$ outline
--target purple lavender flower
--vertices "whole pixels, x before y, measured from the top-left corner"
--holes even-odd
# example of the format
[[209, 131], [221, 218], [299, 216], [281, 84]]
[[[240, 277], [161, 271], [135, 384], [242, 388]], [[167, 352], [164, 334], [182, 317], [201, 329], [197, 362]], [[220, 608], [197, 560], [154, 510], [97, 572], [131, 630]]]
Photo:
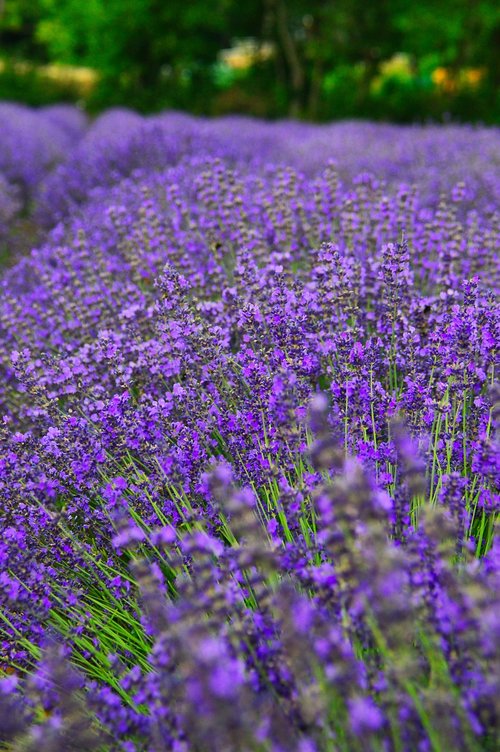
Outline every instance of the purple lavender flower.
[[[412, 128], [354, 123], [316, 126], [231, 119], [208, 121], [173, 113], [145, 118], [124, 110], [106, 112], [88, 127], [78, 111], [63, 109], [35, 111], [1, 104], [7, 146], [0, 165], [0, 235], [14, 237], [25, 198], [33, 203], [40, 246], [2, 274], [0, 310], [0, 674], [0, 704], [8, 715], [1, 732], [15, 749], [234, 750], [285, 750], [292, 752], [437, 749], [493, 751], [499, 724], [497, 657], [499, 559], [496, 538], [499, 484], [497, 352], [500, 328], [496, 285], [499, 182], [492, 169], [499, 151], [496, 129]], [[16, 152], [11, 138], [21, 132], [25, 146]]]

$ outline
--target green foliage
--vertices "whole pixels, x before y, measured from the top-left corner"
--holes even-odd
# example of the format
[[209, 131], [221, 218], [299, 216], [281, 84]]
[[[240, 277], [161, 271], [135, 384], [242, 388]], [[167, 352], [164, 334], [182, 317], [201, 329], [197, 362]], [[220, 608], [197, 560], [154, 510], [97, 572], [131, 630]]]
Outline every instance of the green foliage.
[[36, 37], [36, 29], [42, 18], [42, 12], [40, 0], [0, 0], [0, 57], [28, 58], [35, 60], [43, 60], [44, 49], [38, 43]]
[[6, 64], [0, 72], [0, 101], [21, 101], [31, 106], [42, 106], [57, 102], [73, 102], [79, 95], [74, 87], [48, 80], [35, 69], [21, 73], [11, 64]]
[[[186, 108], [198, 113], [213, 113], [235, 110], [278, 116], [289, 114], [309, 119], [330, 119], [337, 116], [380, 117], [402, 121], [442, 117], [446, 113], [456, 118], [497, 121], [500, 68], [496, 54], [500, 40], [500, 6], [492, 0], [424, 0], [415, 5], [403, 0], [377, 0], [368, 4], [363, 0], [256, 0], [242, 5], [234, 0], [213, 0], [208, 4], [201, 0], [86, 0], [9, 0], [0, 17], [0, 41], [6, 57], [88, 66], [101, 72], [100, 82], [87, 103], [92, 110], [119, 103], [147, 111], [170, 107]], [[249, 38], [272, 46], [273, 55], [244, 71], [232, 71], [217, 64], [218, 54], [239, 38]], [[481, 87], [444, 92], [431, 81], [432, 70], [444, 67], [453, 75], [472, 68], [481, 70]], [[404, 50], [415, 70], [407, 81], [390, 75], [374, 92], [372, 84], [385, 62]]]

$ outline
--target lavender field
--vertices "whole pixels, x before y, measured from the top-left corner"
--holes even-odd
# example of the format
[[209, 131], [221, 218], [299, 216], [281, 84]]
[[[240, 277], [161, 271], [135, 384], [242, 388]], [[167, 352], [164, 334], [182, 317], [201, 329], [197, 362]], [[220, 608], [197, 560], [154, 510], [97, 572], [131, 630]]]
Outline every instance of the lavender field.
[[494, 531], [499, 510], [500, 445], [499, 326], [500, 130], [468, 126], [403, 127], [356, 122], [320, 126], [232, 117], [209, 121], [171, 112], [145, 118], [125, 110], [110, 110], [92, 123], [68, 105], [33, 110], [0, 103], [0, 246], [9, 263], [0, 274], [0, 750], [23, 752], [495, 752], [500, 742], [500, 545]]

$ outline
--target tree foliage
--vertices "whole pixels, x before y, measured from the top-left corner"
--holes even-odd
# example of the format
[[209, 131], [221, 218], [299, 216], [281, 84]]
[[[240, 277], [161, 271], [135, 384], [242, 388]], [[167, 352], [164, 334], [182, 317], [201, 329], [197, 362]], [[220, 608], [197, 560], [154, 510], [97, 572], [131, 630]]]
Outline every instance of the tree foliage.
[[[495, 0], [421, 0], [417, 4], [399, 0], [251, 0], [244, 4], [230, 0], [85, 0], [6, 0], [0, 20], [0, 39], [3, 55], [92, 67], [101, 72], [101, 83], [95, 95], [95, 105], [122, 103], [145, 109], [175, 106], [209, 112], [221, 97], [220, 79], [214, 73], [219, 52], [232, 44], [235, 38], [251, 38], [259, 45], [267, 44], [275, 53], [232, 79], [226, 98], [228, 107], [247, 97], [250, 104], [260, 97], [266, 102], [264, 109], [270, 115], [288, 114], [313, 118], [333, 116], [335, 107], [360, 115], [367, 105], [376, 115], [377, 97], [398, 96], [414, 109], [423, 108], [422, 117], [435, 114], [432, 108], [452, 106], [452, 86], [431, 95], [425, 91], [431, 71], [444, 67], [450, 81], [457, 80], [461, 70], [475, 69], [481, 84], [475, 98], [488, 99], [493, 112], [498, 105], [500, 66], [496, 52], [500, 43], [500, 7]], [[406, 53], [412, 73], [411, 82], [391, 74], [388, 86], [373, 86], [385, 62], [398, 53]], [[474, 101], [473, 93], [465, 91], [465, 98]]]

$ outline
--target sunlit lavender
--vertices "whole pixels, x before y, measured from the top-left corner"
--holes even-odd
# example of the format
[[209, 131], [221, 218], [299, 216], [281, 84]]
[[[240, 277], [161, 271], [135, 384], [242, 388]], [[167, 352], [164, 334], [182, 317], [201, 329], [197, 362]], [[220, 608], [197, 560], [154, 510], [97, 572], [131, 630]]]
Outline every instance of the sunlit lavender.
[[[209, 121], [174, 112], [145, 118], [125, 110], [108, 111], [91, 123], [75, 108], [63, 106], [36, 110], [0, 103], [0, 247], [11, 263], [1, 272], [0, 331], [0, 749], [18, 752], [495, 752], [500, 742], [500, 548], [498, 543], [500, 386], [498, 382], [500, 137], [498, 129], [458, 126], [401, 127], [357, 122], [320, 126], [232, 117]], [[28, 231], [35, 247], [29, 254], [20, 239]]]

